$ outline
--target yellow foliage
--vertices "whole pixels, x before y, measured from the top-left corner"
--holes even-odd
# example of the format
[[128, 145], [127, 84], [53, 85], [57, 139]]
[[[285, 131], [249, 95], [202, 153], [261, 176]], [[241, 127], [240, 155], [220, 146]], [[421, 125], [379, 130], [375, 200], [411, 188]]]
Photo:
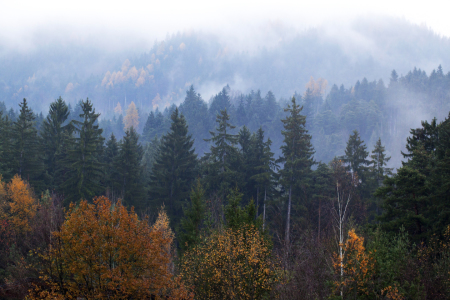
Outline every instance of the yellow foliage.
[[9, 198], [8, 205], [8, 218], [14, 229], [18, 233], [24, 233], [30, 231], [30, 223], [31, 219], [35, 216], [37, 207], [37, 203], [32, 194], [30, 186], [26, 183], [16, 174], [11, 181], [11, 182], [7, 184], [7, 197]]
[[278, 281], [276, 274], [276, 268], [272, 260], [270, 249], [268, 243], [254, 226], [244, 226], [236, 230], [229, 229], [213, 233], [196, 247], [186, 253], [182, 262], [183, 277], [189, 285], [194, 286], [195, 299], [262, 299], [268, 295], [272, 288], [274, 283]]
[[114, 107], [114, 112], [117, 114], [122, 114], [122, 108], [120, 103], [118, 102], [115, 108]]
[[126, 115], [123, 120], [124, 128], [125, 131], [131, 127], [132, 127], [135, 129], [137, 129], [139, 124], [139, 115], [135, 105], [134, 102], [131, 102], [127, 110]]
[[318, 78], [316, 82], [312, 76], [311, 75], [310, 80], [306, 85], [306, 89], [309, 89], [314, 96], [321, 96], [323, 95], [328, 84], [327, 80], [322, 78]]
[[369, 295], [369, 291], [367, 288], [370, 281], [372, 272], [375, 266], [375, 262], [371, 252], [367, 253], [363, 244], [364, 242], [364, 238], [360, 237], [356, 234], [354, 228], [348, 232], [348, 238], [344, 246], [344, 251], [343, 262], [336, 252], [333, 260], [335, 272], [341, 279], [335, 282], [335, 286], [339, 291], [343, 291], [345, 293], [355, 292], [359, 294]]
[[159, 107], [159, 105], [161, 101], [161, 99], [159, 93], [157, 93], [157, 94], [152, 101], [152, 102], [153, 109], [157, 109], [155, 108]]

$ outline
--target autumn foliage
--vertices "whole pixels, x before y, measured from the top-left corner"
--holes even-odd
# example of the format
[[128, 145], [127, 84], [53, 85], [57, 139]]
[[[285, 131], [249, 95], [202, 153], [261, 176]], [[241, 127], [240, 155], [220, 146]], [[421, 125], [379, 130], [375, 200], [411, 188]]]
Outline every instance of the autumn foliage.
[[30, 292], [30, 299], [71, 299], [79, 297], [87, 299], [138, 299], [163, 298], [167, 296], [176, 299], [190, 299], [191, 297], [178, 279], [172, 273], [172, 259], [170, 250], [173, 236], [169, 227], [166, 214], [161, 212], [155, 226], [149, 226], [147, 220], [139, 220], [134, 210], [128, 211], [120, 202], [114, 205], [105, 197], [94, 198], [94, 203], [90, 204], [86, 201], [82, 201], [77, 205], [72, 204], [60, 231], [54, 233], [55, 241], [44, 258], [47, 262], [48, 268], [42, 274], [43, 283]]
[[131, 127], [132, 127], [135, 129], [137, 129], [139, 124], [139, 116], [138, 111], [134, 103], [135, 102], [131, 102], [127, 109], [126, 114], [126, 115], [123, 120], [124, 125], [124, 129], [125, 131]]
[[278, 281], [275, 265], [271, 257], [271, 251], [268, 243], [261, 235], [257, 228], [251, 225], [245, 225], [240, 228], [234, 230], [230, 228], [215, 232], [205, 239], [197, 246], [185, 254], [182, 264], [183, 276], [187, 283], [194, 288], [196, 299], [263, 299], [269, 295], [274, 283]]
[[37, 203], [34, 197], [30, 186], [17, 175], [15, 175], [8, 184], [3, 183], [0, 176], [0, 215], [2, 223], [10, 225], [15, 234], [23, 234], [30, 231], [30, 223], [36, 213]]
[[348, 238], [345, 243], [343, 261], [336, 252], [334, 258], [334, 265], [335, 273], [338, 274], [338, 279], [334, 283], [337, 291], [343, 296], [347, 294], [358, 295], [369, 295], [368, 284], [371, 280], [372, 273], [375, 266], [375, 262], [371, 252], [367, 253], [363, 243], [364, 243], [364, 238], [360, 237], [356, 234], [354, 228], [348, 232]]

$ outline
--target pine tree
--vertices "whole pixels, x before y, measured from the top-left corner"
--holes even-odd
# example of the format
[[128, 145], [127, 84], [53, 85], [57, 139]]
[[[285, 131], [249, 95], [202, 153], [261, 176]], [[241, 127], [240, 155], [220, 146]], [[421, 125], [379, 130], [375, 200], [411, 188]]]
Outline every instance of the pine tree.
[[299, 190], [304, 190], [310, 178], [311, 168], [314, 163], [313, 157], [314, 151], [311, 141], [311, 137], [308, 133], [305, 127], [306, 121], [306, 116], [301, 115], [302, 107], [296, 104], [294, 96], [284, 112], [289, 112], [286, 118], [282, 120], [284, 128], [282, 134], [284, 137], [284, 144], [281, 146], [282, 156], [276, 161], [284, 164], [284, 168], [280, 171], [281, 181], [288, 193], [288, 202], [286, 222], [286, 231], [285, 238], [287, 245], [290, 241], [290, 226], [292, 199], [300, 198]]
[[214, 97], [209, 108], [209, 113], [212, 120], [216, 119], [216, 116], [221, 113], [222, 109], [223, 110], [230, 112], [231, 106], [230, 98], [228, 92], [229, 88], [230, 87], [226, 86]]
[[107, 189], [107, 194], [106, 196], [114, 202], [118, 200], [121, 196], [120, 181], [121, 183], [119, 173], [116, 167], [116, 162], [119, 156], [119, 144], [113, 133], [111, 135], [106, 143], [105, 150], [104, 149], [102, 161], [104, 169], [104, 175], [103, 184]]
[[255, 142], [254, 143], [253, 156], [254, 160], [253, 169], [254, 175], [250, 178], [255, 181], [256, 185], [256, 201], [257, 213], [259, 210], [259, 205], [260, 193], [263, 193], [264, 197], [263, 204], [263, 224], [265, 224], [265, 215], [266, 209], [267, 193], [272, 194], [274, 183], [275, 178], [276, 174], [275, 171], [278, 167], [275, 161], [273, 152], [271, 152], [271, 142], [270, 138], [264, 143], [264, 132], [261, 126], [254, 137]]
[[217, 116], [216, 119], [217, 127], [215, 132], [209, 131], [212, 137], [209, 139], [205, 139], [205, 141], [213, 143], [210, 148], [210, 152], [206, 154], [203, 158], [206, 170], [203, 172], [206, 174], [205, 179], [207, 183], [207, 188], [212, 191], [218, 191], [220, 195], [224, 198], [226, 192], [234, 185], [241, 184], [237, 170], [236, 161], [239, 156], [238, 150], [235, 146], [238, 141], [238, 136], [230, 133], [230, 130], [236, 128], [228, 122], [230, 118], [226, 110], [222, 110]]
[[357, 130], [354, 130], [352, 135], [350, 135], [344, 155], [343, 160], [347, 165], [349, 170], [354, 174], [361, 180], [362, 184], [366, 184], [366, 179], [370, 162], [367, 158], [369, 153], [366, 151], [367, 147], [361, 139]]
[[68, 139], [71, 134], [71, 124], [67, 123], [67, 120], [70, 112], [68, 107], [63, 99], [60, 96], [58, 99], [51, 103], [48, 115], [43, 122], [42, 127], [41, 134], [43, 142], [44, 158], [44, 162], [46, 174], [46, 187], [52, 190], [56, 190], [61, 182], [58, 172], [59, 173], [62, 167], [63, 149], [67, 143]]
[[164, 204], [167, 209], [172, 222], [178, 220], [182, 212], [182, 202], [189, 197], [190, 189], [192, 183], [195, 178], [197, 160], [197, 156], [193, 147], [194, 142], [188, 134], [188, 128], [184, 116], [179, 114], [177, 107], [171, 116], [172, 123], [169, 132], [162, 137], [158, 156], [153, 166], [150, 185], [150, 196], [154, 207], [160, 207]]
[[238, 134], [238, 142], [240, 146], [239, 157], [239, 171], [241, 174], [242, 182], [241, 187], [246, 199], [250, 199], [255, 193], [254, 188], [254, 182], [251, 178], [254, 174], [254, 169], [253, 167], [255, 163], [256, 157], [254, 157], [254, 148], [255, 140], [254, 136], [250, 133], [249, 129], [244, 125], [240, 130]]
[[142, 179], [143, 171], [141, 163], [143, 152], [142, 147], [138, 142], [139, 137], [134, 128], [130, 127], [125, 133], [125, 135], [119, 145], [119, 152], [117, 158], [114, 163], [115, 168], [117, 171], [119, 180], [118, 184], [120, 187], [120, 193], [124, 204], [128, 206], [133, 206], [139, 209], [143, 209], [144, 189]]
[[381, 186], [383, 179], [384, 181], [385, 176], [392, 175], [392, 168], [387, 168], [386, 166], [389, 161], [391, 157], [386, 157], [385, 151], [385, 147], [381, 143], [381, 138], [379, 138], [372, 152], [370, 164], [372, 165], [370, 168], [375, 180], [377, 187]]
[[102, 170], [101, 157], [103, 144], [102, 129], [99, 128], [97, 120], [100, 114], [96, 114], [91, 101], [89, 99], [81, 102], [82, 113], [78, 117], [83, 121], [74, 120], [72, 121], [76, 135], [72, 136], [69, 142], [70, 143], [64, 163], [67, 170], [67, 179], [61, 184], [61, 188], [64, 193], [65, 199], [65, 204], [72, 202], [77, 202], [83, 199], [91, 199], [102, 191], [101, 180], [103, 175]]
[[202, 140], [208, 137], [209, 119], [206, 117], [208, 113], [207, 105], [201, 97], [201, 95], [195, 92], [193, 85], [191, 85], [189, 90], [186, 92], [186, 96], [184, 102], [180, 104], [179, 111], [185, 116], [186, 122], [189, 127], [189, 131], [196, 139], [194, 143], [197, 153], [202, 154], [207, 150], [207, 144]]
[[143, 176], [145, 184], [145, 185], [148, 189], [148, 184], [150, 181], [150, 177], [152, 173], [153, 166], [156, 160], [160, 146], [160, 139], [156, 136], [155, 136], [152, 141], [151, 141], [145, 145], [143, 152], [143, 156], [141, 162], [141, 166], [142, 164], [144, 174]]
[[36, 128], [34, 126], [34, 121], [35, 117], [32, 111], [28, 106], [25, 97], [20, 105], [20, 113], [17, 119], [13, 124], [12, 131], [12, 137], [13, 141], [12, 148], [13, 172], [17, 173], [19, 176], [28, 181], [38, 190], [43, 187], [41, 177], [43, 171], [43, 167], [41, 155], [41, 149], [40, 140], [38, 136]]

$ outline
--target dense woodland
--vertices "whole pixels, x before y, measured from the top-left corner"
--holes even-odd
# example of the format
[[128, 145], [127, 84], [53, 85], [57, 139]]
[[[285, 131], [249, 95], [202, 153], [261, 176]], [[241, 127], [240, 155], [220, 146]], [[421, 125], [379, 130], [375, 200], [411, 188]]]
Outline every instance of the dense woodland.
[[[450, 150], [450, 76], [440, 66], [429, 75], [418, 68], [401, 77], [393, 70], [387, 85], [381, 80], [370, 82], [364, 78], [350, 88], [334, 85], [326, 95], [327, 80], [311, 78], [304, 93], [296, 93], [289, 99], [277, 99], [272, 92], [236, 93], [227, 85], [207, 103], [191, 84], [182, 103], [159, 110], [157, 106], [147, 114], [134, 103], [114, 105], [114, 112], [101, 118], [89, 98], [72, 106], [59, 96], [45, 114], [32, 111], [27, 99], [23, 99], [18, 108], [1, 105], [0, 126], [0, 296], [7, 299], [28, 297], [32, 299], [103, 298], [261, 299], [448, 299], [450, 292], [450, 208], [449, 204]], [[408, 128], [405, 116], [422, 109], [438, 118], [423, 120], [420, 127]], [[391, 156], [402, 158], [395, 171], [390, 164]]]

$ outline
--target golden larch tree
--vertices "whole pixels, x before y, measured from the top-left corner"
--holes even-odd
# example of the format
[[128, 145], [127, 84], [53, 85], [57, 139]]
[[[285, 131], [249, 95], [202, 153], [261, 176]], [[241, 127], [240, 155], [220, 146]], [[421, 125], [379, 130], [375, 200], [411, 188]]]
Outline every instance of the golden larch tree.
[[127, 109], [126, 114], [126, 115], [123, 120], [124, 128], [125, 131], [131, 127], [132, 127], [137, 130], [139, 123], [139, 116], [138, 111], [134, 103], [135, 102], [131, 102]]
[[122, 114], [122, 108], [120, 103], [119, 101], [114, 109], [114, 111], [116, 114], [120, 114], [118, 115]]
[[[6, 186], [6, 198], [2, 202], [2, 211], [1, 215], [6, 217], [16, 234], [26, 233], [26, 232], [30, 231], [30, 224], [36, 213], [37, 207], [37, 202], [29, 185], [16, 174]], [[4, 184], [2, 188], [4, 194]]]

